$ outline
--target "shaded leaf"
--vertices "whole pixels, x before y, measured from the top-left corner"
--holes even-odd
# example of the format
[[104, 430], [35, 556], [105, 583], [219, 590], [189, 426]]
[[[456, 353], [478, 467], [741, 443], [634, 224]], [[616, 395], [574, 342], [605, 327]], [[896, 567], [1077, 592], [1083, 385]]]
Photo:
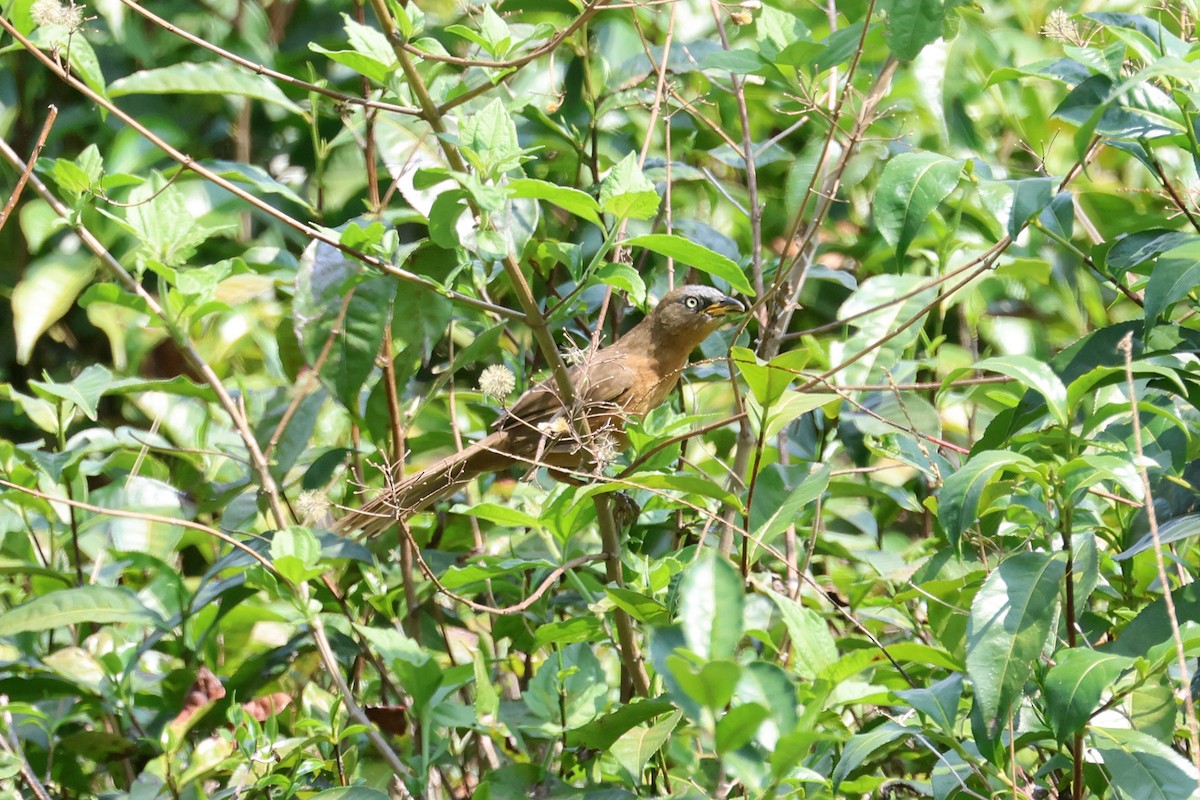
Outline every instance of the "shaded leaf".
[[880, 178], [875, 200], [874, 211], [876, 225], [887, 242], [895, 247], [897, 262], [903, 258], [916, 235], [928, 217], [956, 186], [965, 162], [933, 153], [910, 152], [899, 154], [887, 163]]
[[946, 479], [939, 496], [938, 518], [952, 545], [957, 548], [960, 537], [979, 517], [979, 503], [984, 489], [999, 471], [1013, 467], [1035, 470], [1035, 463], [1025, 455], [1005, 450], [994, 450], [975, 454], [961, 467]]

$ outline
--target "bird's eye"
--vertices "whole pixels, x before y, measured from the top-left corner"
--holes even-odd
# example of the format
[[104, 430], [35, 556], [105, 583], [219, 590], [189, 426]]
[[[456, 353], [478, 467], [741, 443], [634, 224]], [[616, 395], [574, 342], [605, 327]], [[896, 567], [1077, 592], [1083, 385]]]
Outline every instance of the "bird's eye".
[[686, 307], [690, 309], [694, 310], [698, 307], [698, 302], [697, 298], [693, 297], [687, 297], [684, 302]]

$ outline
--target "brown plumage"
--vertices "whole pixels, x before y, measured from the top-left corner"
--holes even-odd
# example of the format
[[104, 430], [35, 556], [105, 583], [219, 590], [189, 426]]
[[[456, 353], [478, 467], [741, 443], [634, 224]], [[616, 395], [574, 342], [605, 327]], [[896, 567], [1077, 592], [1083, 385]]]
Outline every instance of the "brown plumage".
[[[338, 530], [358, 529], [373, 536], [462, 487], [479, 474], [503, 470], [520, 463], [574, 469], [594, 465], [596, 450], [623, 446], [625, 419], [639, 418], [662, 403], [676, 385], [692, 351], [723, 322], [725, 315], [745, 310], [742, 303], [708, 286], [684, 286], [669, 292], [646, 318], [611, 345], [585, 355], [584, 360], [569, 370], [576, 399], [570, 413], [564, 407], [555, 381], [551, 378], [532, 387], [497, 421], [495, 433], [403, 479], [336, 523]], [[588, 435], [576, 422], [586, 415]]]

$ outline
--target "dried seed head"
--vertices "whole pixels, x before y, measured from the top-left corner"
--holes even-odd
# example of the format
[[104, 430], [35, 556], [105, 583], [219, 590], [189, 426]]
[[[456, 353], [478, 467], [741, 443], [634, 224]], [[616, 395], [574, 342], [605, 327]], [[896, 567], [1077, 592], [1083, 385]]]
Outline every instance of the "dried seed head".
[[608, 464], [612, 463], [617, 457], [619, 453], [618, 445], [615, 436], [609, 431], [602, 431], [594, 437], [593, 456], [599, 468], [602, 469]]
[[63, 3], [58, 0], [36, 0], [30, 10], [31, 17], [38, 26], [53, 25], [63, 25], [73, 32], [81, 28], [85, 20], [82, 6], [77, 5], [73, 2]]
[[1077, 25], [1068, 13], [1061, 8], [1055, 8], [1049, 15], [1040, 32], [1045, 37], [1077, 45], [1081, 43], [1080, 33]]

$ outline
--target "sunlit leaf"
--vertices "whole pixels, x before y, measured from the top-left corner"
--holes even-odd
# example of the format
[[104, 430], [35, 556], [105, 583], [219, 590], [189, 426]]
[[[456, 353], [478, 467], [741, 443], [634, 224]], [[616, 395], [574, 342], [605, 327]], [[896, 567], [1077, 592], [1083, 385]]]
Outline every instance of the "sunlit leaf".
[[9, 636], [30, 631], [46, 631], [83, 623], [105, 624], [131, 623], [147, 627], [157, 622], [157, 616], [138, 600], [137, 596], [126, 588], [91, 585], [57, 591], [37, 597], [0, 614], [0, 636]]

